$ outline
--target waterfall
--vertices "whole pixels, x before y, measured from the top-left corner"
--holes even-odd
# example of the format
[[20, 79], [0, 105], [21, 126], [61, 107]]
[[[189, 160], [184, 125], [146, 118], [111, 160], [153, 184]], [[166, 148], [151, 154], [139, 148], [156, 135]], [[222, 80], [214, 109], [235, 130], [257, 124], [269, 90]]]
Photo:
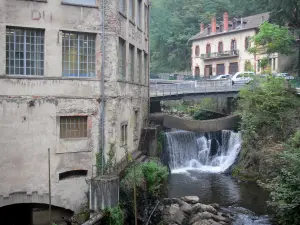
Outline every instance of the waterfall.
[[221, 173], [225, 171], [233, 164], [241, 149], [241, 135], [232, 131], [226, 131], [207, 133], [199, 133], [184, 131], [177, 131], [167, 132], [165, 135], [165, 153], [168, 160], [169, 167], [173, 173], [184, 172], [191, 170], [197, 170], [203, 172]]

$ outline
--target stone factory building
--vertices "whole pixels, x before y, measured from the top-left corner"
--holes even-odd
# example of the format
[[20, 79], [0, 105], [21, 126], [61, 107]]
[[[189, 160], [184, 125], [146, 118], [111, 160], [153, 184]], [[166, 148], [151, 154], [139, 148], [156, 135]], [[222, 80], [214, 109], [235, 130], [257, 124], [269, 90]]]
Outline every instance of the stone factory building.
[[[147, 123], [149, 94], [149, 51], [148, 47], [149, 37], [149, 8], [147, 0], [106, 0], [104, 17], [103, 15], [102, 0], [0, 0], [0, 161], [0, 208], [8, 205], [20, 203], [41, 203], [48, 204], [48, 147], [51, 157], [52, 205], [76, 211], [85, 200], [88, 189], [87, 179], [91, 178], [93, 165], [96, 165], [96, 154], [103, 149], [106, 158], [111, 145], [115, 146], [117, 162], [124, 158], [126, 149], [130, 152], [137, 150], [143, 125]], [[103, 20], [105, 25], [103, 30]]]
[[[249, 70], [250, 68], [258, 73], [262, 72], [259, 64], [261, 59], [267, 56], [263, 50], [257, 55], [250, 54], [247, 50], [252, 45], [250, 38], [256, 34], [260, 25], [269, 19], [269, 13], [265, 13], [242, 18], [233, 18], [230, 21], [228, 13], [224, 13], [222, 21], [217, 22], [216, 17], [212, 18], [211, 24], [205, 27], [203, 23], [200, 24], [200, 32], [190, 39], [192, 42], [192, 70], [193, 76], [199, 77], [200, 76], [208, 77], [213, 75], [228, 74], [232, 74]], [[289, 57], [282, 55], [276, 53], [271, 55], [269, 59], [269, 64], [273, 73], [281, 72], [285, 72], [289, 65]]]

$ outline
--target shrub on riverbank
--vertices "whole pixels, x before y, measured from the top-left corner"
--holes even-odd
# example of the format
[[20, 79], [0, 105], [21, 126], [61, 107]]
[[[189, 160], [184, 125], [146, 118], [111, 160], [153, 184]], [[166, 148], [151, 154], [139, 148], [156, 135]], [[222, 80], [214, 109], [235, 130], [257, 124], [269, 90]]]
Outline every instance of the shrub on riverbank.
[[249, 177], [250, 173], [256, 180], [259, 179], [265, 180], [263, 186], [270, 191], [271, 198], [269, 203], [274, 209], [276, 218], [279, 224], [284, 225], [296, 225], [300, 224], [300, 124], [300, 99], [297, 95], [294, 89], [290, 87], [286, 81], [281, 79], [271, 78], [249, 86], [240, 92], [240, 99], [238, 103], [238, 113], [242, 116], [241, 129], [243, 140], [243, 146], [239, 162], [237, 166], [234, 170], [234, 175], [240, 177]]
[[[166, 196], [167, 192], [167, 188], [168, 168], [164, 166], [157, 161], [152, 160], [151, 162], [133, 165], [127, 169], [125, 177], [122, 180], [120, 184], [120, 199], [122, 207], [125, 211], [126, 215], [126, 219], [129, 224], [134, 224], [134, 179], [136, 184], [137, 208], [138, 214], [138, 218], [143, 221], [147, 220], [157, 201]], [[156, 214], [152, 217], [159, 217]]]
[[262, 185], [270, 191], [271, 201], [268, 203], [275, 209], [277, 221], [283, 225], [296, 225], [300, 224], [300, 131], [298, 131], [288, 142], [285, 148], [285, 150], [280, 156], [282, 160], [282, 166], [279, 174], [269, 183]]
[[300, 99], [297, 95], [294, 89], [290, 87], [285, 80], [276, 78], [271, 78], [264, 81], [260, 81], [259, 85], [249, 85], [240, 91], [238, 106], [238, 113], [242, 116], [241, 127], [243, 142], [243, 146], [239, 163], [238, 162], [239, 173], [250, 172], [256, 176], [265, 177], [274, 176], [277, 172], [279, 168], [280, 160], [276, 155], [283, 150], [278, 146], [287, 140], [290, 136], [294, 134], [297, 128], [300, 127]]

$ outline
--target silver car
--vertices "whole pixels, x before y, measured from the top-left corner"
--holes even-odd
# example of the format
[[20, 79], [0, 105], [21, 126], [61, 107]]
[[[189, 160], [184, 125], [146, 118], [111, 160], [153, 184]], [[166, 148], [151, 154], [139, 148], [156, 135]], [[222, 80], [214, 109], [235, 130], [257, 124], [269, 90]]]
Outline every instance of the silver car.
[[275, 77], [283, 78], [287, 80], [291, 80], [295, 79], [295, 78], [287, 73], [278, 73], [280, 74], [276, 74]]

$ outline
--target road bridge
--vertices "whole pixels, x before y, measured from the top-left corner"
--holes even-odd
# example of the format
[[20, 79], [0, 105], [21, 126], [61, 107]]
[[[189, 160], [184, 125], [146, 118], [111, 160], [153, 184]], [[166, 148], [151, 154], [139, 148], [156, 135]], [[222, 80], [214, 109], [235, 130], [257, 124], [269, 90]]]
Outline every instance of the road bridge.
[[188, 99], [192, 99], [204, 97], [233, 97], [237, 95], [240, 90], [245, 85], [232, 85], [230, 81], [213, 81], [191, 82], [173, 83], [171, 84], [151, 83], [150, 88], [150, 94], [151, 102], [165, 100], [173, 100]]

